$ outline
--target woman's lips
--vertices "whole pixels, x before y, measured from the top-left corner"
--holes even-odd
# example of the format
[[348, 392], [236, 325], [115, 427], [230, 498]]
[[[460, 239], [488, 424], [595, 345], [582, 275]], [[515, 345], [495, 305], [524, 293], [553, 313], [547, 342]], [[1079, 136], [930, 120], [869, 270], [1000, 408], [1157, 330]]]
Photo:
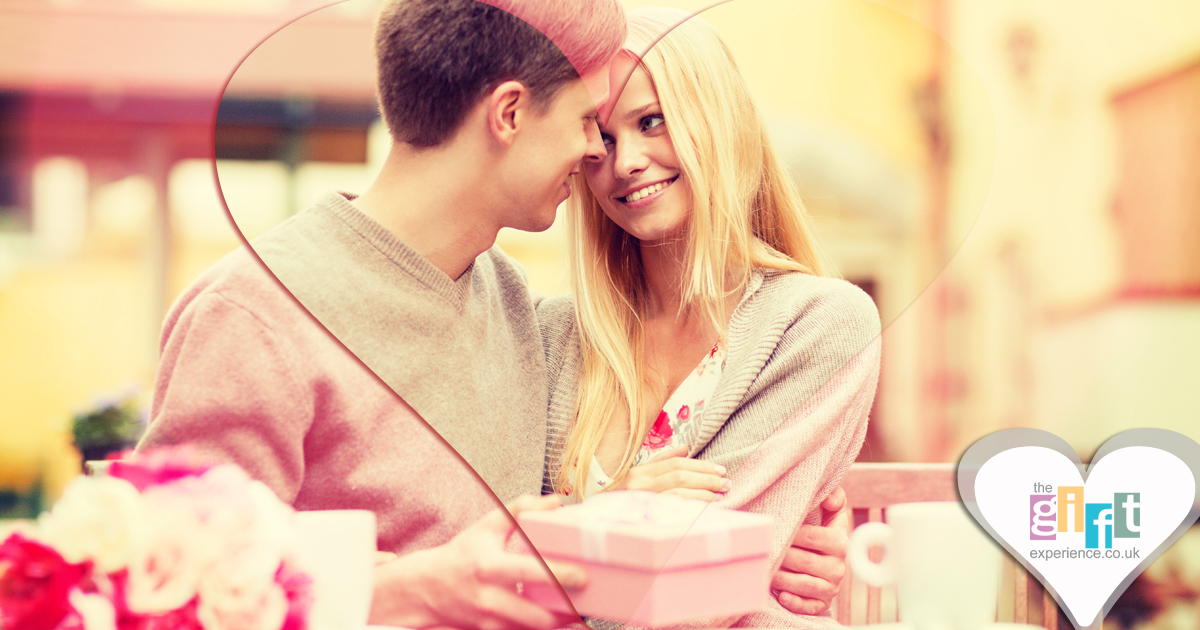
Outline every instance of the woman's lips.
[[641, 201], [646, 201], [657, 196], [664, 190], [671, 185], [678, 179], [678, 174], [676, 176], [668, 180], [661, 181], [641, 188], [622, 197], [617, 197], [616, 200], [625, 204], [636, 204]]

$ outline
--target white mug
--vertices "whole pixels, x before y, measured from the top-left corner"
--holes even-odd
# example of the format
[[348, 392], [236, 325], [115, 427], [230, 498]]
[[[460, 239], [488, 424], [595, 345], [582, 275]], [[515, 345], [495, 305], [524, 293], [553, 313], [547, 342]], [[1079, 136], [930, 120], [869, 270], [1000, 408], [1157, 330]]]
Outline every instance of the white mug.
[[376, 522], [374, 513], [367, 510], [327, 510], [296, 512], [296, 519], [300, 536], [301, 560], [313, 578], [314, 599], [309, 618], [309, 628], [316, 630], [362, 630], [366, 628], [370, 612], [376, 547]]
[[[975, 522], [960, 502], [928, 502], [892, 505], [886, 509], [887, 523], [865, 523], [852, 533], [846, 558], [854, 575], [873, 587], [896, 584], [899, 619], [918, 630], [971, 630], [987, 626], [995, 621], [1001, 557], [998, 546]], [[868, 558], [867, 551], [873, 544], [884, 547], [882, 562], [875, 563]]]

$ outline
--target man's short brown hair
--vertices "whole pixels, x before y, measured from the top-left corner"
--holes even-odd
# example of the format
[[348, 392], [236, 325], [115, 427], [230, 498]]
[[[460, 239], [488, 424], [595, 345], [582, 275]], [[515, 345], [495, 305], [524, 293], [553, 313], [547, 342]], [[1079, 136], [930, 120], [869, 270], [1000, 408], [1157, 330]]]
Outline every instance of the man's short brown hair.
[[[503, 81], [516, 80], [528, 88], [534, 103], [544, 112], [564, 85], [605, 62], [618, 49], [624, 37], [624, 16], [615, 0], [585, 0], [580, 2], [553, 0], [392, 0], [381, 10], [376, 27], [375, 40], [378, 65], [378, 93], [382, 115], [394, 139], [421, 148], [441, 145], [458, 130], [470, 108]], [[562, 51], [568, 49], [574, 58], [570, 59]]]

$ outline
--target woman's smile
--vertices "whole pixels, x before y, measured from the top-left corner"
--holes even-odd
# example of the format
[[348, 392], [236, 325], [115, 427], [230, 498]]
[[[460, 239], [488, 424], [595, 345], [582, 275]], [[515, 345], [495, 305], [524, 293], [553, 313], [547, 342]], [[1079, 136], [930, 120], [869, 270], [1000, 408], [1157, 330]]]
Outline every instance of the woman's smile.
[[683, 172], [672, 142], [666, 118], [663, 113], [654, 84], [644, 68], [637, 67], [621, 92], [601, 133], [607, 152], [604, 157], [585, 161], [584, 170], [589, 186], [606, 215], [630, 235], [644, 242], [651, 242], [671, 238], [685, 228], [691, 204], [690, 181], [681, 178]]
[[641, 187], [623, 196], [616, 197], [616, 200], [631, 209], [638, 209], [646, 207], [652, 203], [669, 187], [679, 178], [678, 174], [677, 176]]

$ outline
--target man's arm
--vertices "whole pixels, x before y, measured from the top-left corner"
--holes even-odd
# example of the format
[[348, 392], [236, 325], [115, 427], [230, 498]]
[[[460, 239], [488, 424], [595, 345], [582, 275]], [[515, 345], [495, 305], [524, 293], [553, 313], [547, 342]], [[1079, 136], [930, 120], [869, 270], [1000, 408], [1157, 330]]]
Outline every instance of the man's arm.
[[[150, 426], [138, 449], [185, 442], [223, 460], [233, 462], [270, 487], [286, 502], [293, 504], [305, 475], [305, 439], [314, 425], [320, 381], [307, 366], [322, 359], [293, 345], [294, 336], [273, 331], [274, 318], [215, 292], [199, 292], [174, 307], [165, 326]], [[577, 617], [564, 619], [516, 595], [516, 582], [535, 583], [553, 580], [537, 557], [504, 552], [504, 546], [515, 525], [507, 512], [498, 509], [465, 529], [444, 545], [400, 556], [380, 553], [377, 559], [371, 617], [379, 623], [417, 627], [451, 626], [476, 630], [546, 630], [579, 621]], [[516, 503], [509, 509], [546, 509], [555, 500]]]
[[313, 421], [312, 395], [294, 371], [292, 351], [259, 316], [217, 292], [205, 292], [175, 307], [165, 324], [149, 427], [138, 446], [139, 450], [165, 445], [190, 444], [214, 456], [241, 466], [253, 477], [267, 484], [283, 501], [293, 503], [304, 475], [303, 441]]
[[771, 585], [780, 604], [795, 614], [820, 615], [829, 610], [832, 600], [838, 593], [845, 574], [845, 560], [852, 515], [846, 503], [845, 493], [839, 485], [821, 504], [823, 517], [821, 525], [801, 525], [784, 557], [780, 570], [774, 575]]
[[514, 531], [516, 514], [525, 509], [550, 509], [559, 505], [559, 496], [520, 497], [504, 509], [493, 511], [443, 545], [394, 558], [377, 564], [371, 624], [414, 628], [451, 627], [475, 630], [549, 630], [582, 621], [577, 617], [560, 615], [545, 610], [518, 594], [517, 584], [555, 584], [555, 578], [568, 590], [583, 586], [584, 577], [581, 569], [567, 564], [559, 565], [552, 576], [535, 555], [516, 554], [506, 551], [507, 541]]

